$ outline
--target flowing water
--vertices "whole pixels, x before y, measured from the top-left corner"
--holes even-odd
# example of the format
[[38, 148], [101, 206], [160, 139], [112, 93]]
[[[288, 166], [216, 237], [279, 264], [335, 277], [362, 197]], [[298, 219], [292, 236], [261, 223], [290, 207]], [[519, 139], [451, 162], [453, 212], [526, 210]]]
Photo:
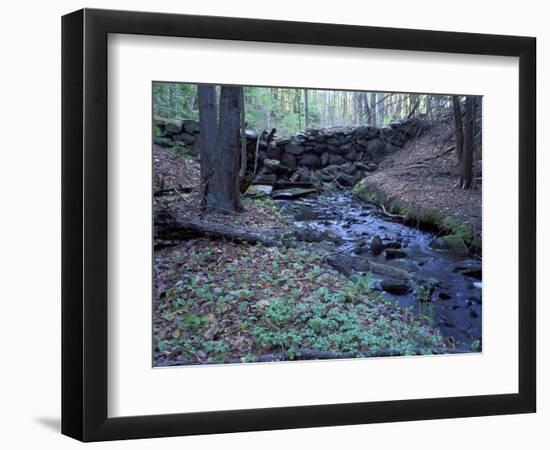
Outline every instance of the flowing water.
[[[324, 193], [293, 200], [277, 200], [284, 214], [299, 227], [310, 227], [322, 232], [327, 232], [340, 236], [343, 242], [335, 251], [348, 255], [360, 255], [372, 261], [396, 267], [408, 271], [413, 277], [413, 286], [431, 279], [437, 282], [437, 286], [431, 297], [431, 301], [421, 303], [417, 298], [416, 289], [405, 295], [391, 295], [401, 306], [412, 307], [414, 311], [431, 317], [434, 326], [439, 328], [443, 336], [452, 338], [458, 351], [470, 351], [475, 340], [481, 341], [481, 281], [456, 271], [457, 266], [467, 264], [478, 264], [468, 254], [458, 255], [447, 251], [432, 249], [429, 245], [437, 236], [432, 233], [413, 228], [383, 215], [378, 207], [355, 198], [348, 190]], [[374, 235], [379, 235], [384, 244], [398, 243], [408, 256], [402, 258], [387, 260], [384, 252], [377, 256], [363, 251], [364, 243], [368, 244]], [[378, 285], [382, 277], [373, 275], [374, 285]]]

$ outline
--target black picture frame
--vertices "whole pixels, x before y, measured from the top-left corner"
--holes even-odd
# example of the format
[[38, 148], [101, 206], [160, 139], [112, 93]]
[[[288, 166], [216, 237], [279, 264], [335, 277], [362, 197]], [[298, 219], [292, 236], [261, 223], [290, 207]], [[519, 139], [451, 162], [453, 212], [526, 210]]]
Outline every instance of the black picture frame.
[[[91, 441], [341, 425], [536, 412], [536, 135], [536, 38], [530, 37], [461, 33], [234, 18], [84, 9], [62, 17], [62, 433], [83, 441]], [[107, 297], [107, 38], [109, 33], [200, 38], [436, 52], [510, 56], [519, 57], [519, 293], [519, 380], [518, 393], [507, 394], [305, 406], [108, 418]]]

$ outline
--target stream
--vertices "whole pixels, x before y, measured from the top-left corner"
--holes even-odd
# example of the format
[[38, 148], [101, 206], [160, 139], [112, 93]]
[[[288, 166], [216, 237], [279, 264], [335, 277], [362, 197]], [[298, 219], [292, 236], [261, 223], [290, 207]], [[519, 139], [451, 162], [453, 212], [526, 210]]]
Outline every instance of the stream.
[[[348, 191], [337, 191], [318, 194], [291, 200], [276, 200], [287, 219], [293, 221], [297, 227], [309, 227], [321, 232], [329, 232], [340, 237], [344, 243], [338, 245], [336, 251], [346, 255], [366, 257], [371, 261], [392, 266], [406, 271], [413, 276], [413, 282], [432, 280], [437, 281], [437, 286], [431, 296], [431, 301], [423, 302], [418, 301], [415, 290], [403, 295], [388, 294], [402, 307], [412, 307], [413, 311], [431, 317], [434, 326], [438, 328], [444, 337], [452, 338], [458, 351], [466, 352], [473, 350], [472, 343], [481, 339], [481, 281], [455, 270], [461, 266], [480, 265], [465, 254], [455, 254], [450, 252], [431, 248], [430, 244], [437, 236], [432, 233], [416, 229], [384, 215], [377, 206], [362, 201], [356, 198]], [[400, 247], [408, 256], [394, 259], [386, 259], [385, 251], [378, 255], [367, 253], [364, 250], [374, 235], [380, 236], [383, 244]], [[373, 285], [379, 288], [383, 277], [373, 275]]]

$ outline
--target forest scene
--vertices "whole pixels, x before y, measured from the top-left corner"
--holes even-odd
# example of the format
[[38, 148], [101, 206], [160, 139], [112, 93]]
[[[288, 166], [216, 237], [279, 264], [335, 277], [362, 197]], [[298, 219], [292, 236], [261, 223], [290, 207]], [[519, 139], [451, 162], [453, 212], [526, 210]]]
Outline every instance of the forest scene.
[[474, 96], [341, 90], [152, 82], [153, 223], [154, 227], [153, 282], [153, 366], [158, 367], [206, 364], [256, 363], [482, 352], [482, 162], [482, 97]]

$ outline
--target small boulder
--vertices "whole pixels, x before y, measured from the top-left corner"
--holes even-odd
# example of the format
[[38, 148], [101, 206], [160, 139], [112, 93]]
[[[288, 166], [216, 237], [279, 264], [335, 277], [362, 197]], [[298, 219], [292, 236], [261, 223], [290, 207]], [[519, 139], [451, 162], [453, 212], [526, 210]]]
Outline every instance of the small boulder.
[[250, 129], [246, 129], [245, 131], [245, 135], [247, 139], [255, 140], [258, 138], [259, 134], [257, 131]]
[[264, 159], [263, 163], [265, 167], [273, 171], [274, 171], [281, 165], [281, 161], [279, 161], [275, 159]]
[[266, 151], [266, 155], [268, 159], [273, 159], [277, 160], [281, 159], [281, 152], [282, 154], [281, 148], [277, 146], [274, 142], [271, 142], [268, 146]]
[[385, 258], [389, 260], [390, 259], [406, 258], [408, 256], [406, 252], [400, 249], [392, 248], [386, 248], [385, 253]]
[[340, 155], [336, 154], [329, 154], [328, 161], [330, 165], [338, 165], [343, 164], [347, 161]]
[[357, 160], [357, 153], [357, 152], [353, 149], [347, 152], [343, 155], [345, 159], [349, 160], [347, 161], [352, 161], [352, 162]]
[[480, 262], [473, 260], [469, 261], [464, 261], [456, 266], [453, 270], [454, 272], [458, 272], [470, 277], [480, 280], [482, 279], [482, 266]]
[[291, 188], [288, 189], [273, 191], [271, 195], [273, 199], [290, 199], [302, 197], [311, 194], [318, 192], [314, 189], [298, 188]]
[[174, 140], [185, 143], [186, 144], [191, 144], [195, 143], [195, 137], [191, 134], [184, 132], [183, 133], [175, 134], [173, 137]]
[[355, 176], [344, 173], [341, 173], [336, 179], [337, 182], [341, 185], [345, 187], [353, 187], [356, 182], [357, 182], [357, 178]]
[[182, 131], [182, 127], [180, 123], [169, 122], [165, 122], [164, 125], [164, 129], [166, 133], [171, 135], [180, 133]]
[[380, 281], [380, 288], [384, 291], [394, 295], [400, 296], [409, 294], [411, 292], [411, 288], [408, 283], [401, 281], [389, 279], [385, 279]]
[[460, 271], [463, 275], [471, 277], [480, 280], [482, 279], [482, 272], [481, 267], [477, 268], [473, 267], [471, 268], [467, 268], [463, 270]]
[[281, 161], [282, 163], [292, 169], [294, 169], [295, 168], [297, 163], [296, 156], [292, 154], [288, 153], [284, 153], [282, 156]]
[[301, 166], [304, 166], [310, 168], [314, 168], [320, 165], [320, 158], [316, 155], [312, 153], [304, 153], [301, 157], [299, 162]]
[[381, 137], [384, 139], [391, 139], [393, 135], [394, 131], [392, 127], [390, 126], [385, 126], [380, 129], [380, 131]]
[[384, 246], [381, 239], [379, 235], [374, 235], [371, 240], [370, 245], [370, 250], [374, 255], [378, 255], [381, 254], [384, 249]]
[[361, 126], [357, 128], [356, 129], [354, 135], [355, 138], [359, 140], [360, 139], [366, 140], [371, 139], [379, 135], [379, 129], [375, 127], [371, 126]]
[[264, 169], [258, 174], [254, 180], [255, 185], [256, 184], [273, 184], [277, 179], [277, 178], [276, 174], [270, 172]]
[[286, 145], [285, 146], [285, 152], [295, 155], [300, 155], [304, 153], [305, 149], [303, 146], [291, 141], [291, 142]]
[[188, 133], [199, 133], [200, 131], [200, 125], [198, 121], [190, 119], [182, 121], [183, 129]]

